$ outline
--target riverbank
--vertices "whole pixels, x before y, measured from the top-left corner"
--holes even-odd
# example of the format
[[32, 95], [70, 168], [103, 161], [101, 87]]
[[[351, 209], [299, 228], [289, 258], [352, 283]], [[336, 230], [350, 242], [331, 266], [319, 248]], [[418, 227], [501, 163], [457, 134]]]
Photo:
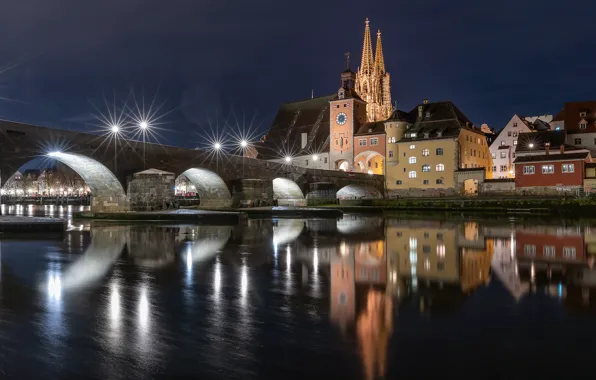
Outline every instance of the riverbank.
[[23, 233], [28, 234], [44, 234], [48, 233], [53, 234], [62, 234], [66, 231], [67, 223], [65, 220], [56, 218], [28, 217], [22, 216], [0, 216], [0, 232], [1, 236], [12, 234], [19, 234]]
[[93, 220], [127, 222], [183, 222], [216, 225], [235, 225], [240, 223], [243, 218], [246, 218], [246, 214], [239, 212], [227, 211], [194, 210], [186, 209], [179, 210], [142, 212], [93, 212], [89, 211], [81, 212], [73, 212], [72, 219]]
[[266, 207], [244, 208], [236, 209], [236, 210], [247, 214], [251, 218], [332, 218], [330, 219], [340, 218], [343, 216], [343, 212], [339, 209], [330, 207], [326, 208], [296, 207], [287, 207], [277, 206], [275, 207]]
[[358, 205], [357, 201], [352, 204], [344, 201], [341, 205], [333, 204], [318, 206], [322, 208], [330, 208], [352, 213], [381, 213], [390, 211], [445, 212], [464, 212], [490, 214], [533, 214], [575, 216], [596, 216], [596, 198], [533, 198], [529, 197], [509, 198], [456, 198], [446, 199], [440, 198], [381, 200], [372, 200], [366, 205]]

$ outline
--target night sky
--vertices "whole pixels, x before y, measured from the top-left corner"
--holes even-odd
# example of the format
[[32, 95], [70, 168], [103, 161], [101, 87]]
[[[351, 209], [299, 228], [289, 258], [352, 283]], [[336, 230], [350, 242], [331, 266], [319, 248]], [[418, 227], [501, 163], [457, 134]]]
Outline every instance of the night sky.
[[193, 147], [202, 142], [201, 132], [233, 115], [254, 121], [264, 133], [268, 129], [280, 103], [307, 98], [336, 92], [340, 73], [345, 67], [344, 52], [351, 51], [354, 72], [360, 61], [365, 17], [369, 18], [373, 32], [382, 29], [386, 66], [391, 75], [392, 97], [401, 109], [409, 110], [426, 97], [432, 101], [451, 100], [476, 124], [486, 123], [500, 130], [514, 113], [528, 115], [558, 112], [565, 101], [594, 100], [596, 51], [594, 47], [596, 4], [593, 0], [562, 1], [546, 0], [485, 1], [469, 0], [363, 1], [359, 3], [344, 0], [302, 1], [258, 0], [249, 1], [157, 0], [6, 0], [0, 7], [0, 65], [6, 69], [0, 77], [0, 96], [11, 100], [0, 100], [0, 118], [76, 130], [94, 130], [93, 104], [102, 106], [103, 97], [122, 103], [131, 92], [164, 104], [167, 133], [162, 133], [162, 143]]

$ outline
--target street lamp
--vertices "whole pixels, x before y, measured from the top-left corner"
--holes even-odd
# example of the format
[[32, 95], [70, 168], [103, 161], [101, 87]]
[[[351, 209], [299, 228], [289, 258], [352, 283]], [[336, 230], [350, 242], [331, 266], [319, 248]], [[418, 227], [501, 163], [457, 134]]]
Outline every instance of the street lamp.
[[292, 158], [290, 156], [286, 156], [285, 159], [286, 162], [289, 163], [291, 162]]
[[113, 124], [110, 128], [111, 131], [113, 135], [114, 141], [114, 173], [116, 176], [117, 168], [117, 138], [121, 128], [118, 124]]
[[246, 148], [248, 146], [248, 142], [246, 140], [242, 140], [240, 143], [240, 144], [242, 148]]
[[214, 143], [213, 148], [217, 151], [219, 151], [221, 148], [222, 147], [220, 143], [219, 142], [215, 142], [217, 143]]
[[313, 155], [312, 159], [314, 160], [312, 161], [318, 161], [319, 158], [318, 155]]
[[111, 126], [111, 132], [115, 134], [118, 134], [120, 131], [120, 126], [116, 124], [115, 124]]
[[143, 145], [143, 163], [145, 169], [146, 167], [146, 135], [148, 128], [149, 130], [149, 125], [147, 121], [142, 121], [139, 123], [139, 127], [141, 130]]
[[62, 153], [59, 151], [52, 151], [47, 154], [47, 156], [52, 157], [56, 157], [60, 155]]
[[534, 144], [532, 143], [531, 144], [530, 142], [529, 147], [531, 150], [534, 146]]

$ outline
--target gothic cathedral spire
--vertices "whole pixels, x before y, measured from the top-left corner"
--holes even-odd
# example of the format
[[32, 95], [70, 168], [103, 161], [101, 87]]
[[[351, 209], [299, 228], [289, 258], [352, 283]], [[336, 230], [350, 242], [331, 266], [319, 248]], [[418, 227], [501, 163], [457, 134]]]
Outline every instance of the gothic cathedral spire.
[[361, 64], [356, 75], [356, 79], [355, 90], [362, 99], [367, 102], [367, 121], [377, 121], [386, 120], [391, 115], [392, 109], [390, 89], [390, 76], [385, 70], [384, 58], [381, 40], [381, 32], [378, 30], [374, 60], [373, 55], [371, 37], [368, 17], [365, 22], [365, 29]]
[[362, 51], [362, 57], [360, 69], [363, 72], [368, 74], [372, 73], [374, 64], [373, 59], [372, 44], [371, 39], [369, 22], [368, 17], [365, 22], [365, 30], [363, 46]]
[[383, 52], [381, 38], [381, 32], [379, 29], [377, 33], [377, 38], [375, 50], [375, 68], [379, 74], [384, 74], [385, 72], [385, 68]]

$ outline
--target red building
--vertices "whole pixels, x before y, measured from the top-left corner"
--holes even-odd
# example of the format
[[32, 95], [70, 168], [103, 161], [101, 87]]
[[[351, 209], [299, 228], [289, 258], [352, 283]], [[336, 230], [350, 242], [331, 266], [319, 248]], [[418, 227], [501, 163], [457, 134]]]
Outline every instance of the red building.
[[531, 259], [537, 261], [570, 262], [582, 262], [586, 260], [585, 240], [583, 235], [579, 232], [575, 233], [568, 231], [559, 232], [555, 231], [545, 231], [545, 233], [537, 233], [521, 231], [516, 231], [516, 256], [520, 259]]
[[385, 126], [384, 122], [369, 122], [362, 125], [357, 131], [354, 136], [354, 167], [356, 171], [367, 173], [383, 175], [385, 174], [384, 168], [386, 155], [386, 139]]
[[583, 188], [586, 163], [591, 162], [591, 155], [588, 151], [568, 153], [562, 152], [558, 154], [549, 154], [547, 149], [546, 154], [518, 156], [515, 160], [515, 180], [516, 188], [522, 188], [546, 190], [569, 190]]

